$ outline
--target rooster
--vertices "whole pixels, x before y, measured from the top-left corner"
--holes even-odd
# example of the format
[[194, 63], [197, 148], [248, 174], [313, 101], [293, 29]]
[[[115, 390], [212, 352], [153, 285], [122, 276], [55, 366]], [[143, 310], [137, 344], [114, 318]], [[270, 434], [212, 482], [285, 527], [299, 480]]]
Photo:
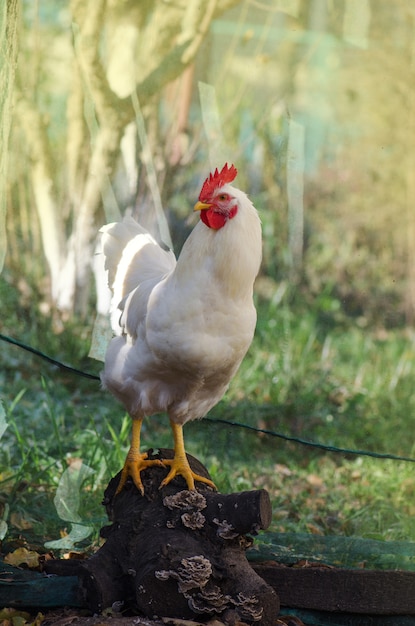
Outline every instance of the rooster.
[[[123, 467], [117, 493], [121, 491], [130, 476], [140, 492], [145, 493], [140, 475], [144, 469], [155, 464], [167, 466], [170, 470], [159, 487], [167, 485], [176, 475], [184, 476], [189, 490], [195, 490], [195, 480], [215, 487], [214, 483], [192, 471], [185, 452], [183, 426], [186, 422], [203, 417], [221, 400], [251, 343], [256, 325], [256, 312], [253, 302], [253, 284], [261, 263], [261, 228], [258, 213], [246, 194], [231, 185], [237, 174], [236, 167], [225, 164], [221, 171], [215, 170], [204, 182], [194, 210], [200, 212], [200, 219], [187, 239], [177, 260], [172, 252], [164, 250], [146, 230], [130, 217], [102, 228], [102, 245], [110, 286], [113, 292], [111, 322], [116, 336], [111, 340], [106, 353], [104, 370], [101, 375], [103, 385], [122, 402], [133, 420], [131, 445]], [[169, 417], [174, 439], [174, 459], [152, 460], [140, 452], [140, 435], [143, 418], [164, 411]]]

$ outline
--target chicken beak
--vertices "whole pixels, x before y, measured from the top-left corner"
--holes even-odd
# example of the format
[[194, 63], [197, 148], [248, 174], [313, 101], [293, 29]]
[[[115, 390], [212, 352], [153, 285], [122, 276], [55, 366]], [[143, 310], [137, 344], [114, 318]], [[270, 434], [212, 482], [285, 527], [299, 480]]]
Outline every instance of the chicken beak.
[[194, 205], [194, 211], [198, 211], [207, 209], [211, 207], [211, 204], [199, 201]]

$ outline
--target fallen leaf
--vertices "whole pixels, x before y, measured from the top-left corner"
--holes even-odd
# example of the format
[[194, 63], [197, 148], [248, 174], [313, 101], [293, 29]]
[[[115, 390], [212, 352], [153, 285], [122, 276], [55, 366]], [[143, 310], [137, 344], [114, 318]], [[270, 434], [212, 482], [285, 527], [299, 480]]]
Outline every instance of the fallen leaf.
[[10, 523], [19, 530], [27, 530], [32, 528], [33, 526], [32, 522], [25, 518], [21, 513], [17, 512], [13, 512], [10, 516]]
[[87, 558], [87, 553], [85, 552], [79, 552], [72, 550], [62, 554], [61, 558], [65, 559], [66, 560], [83, 560]]
[[39, 567], [39, 557], [40, 555], [36, 552], [28, 550], [23, 547], [15, 550], [15, 551], [10, 553], [5, 556], [4, 561], [10, 565], [18, 567], [22, 565], [25, 565], [30, 568], [35, 568]]
[[39, 612], [36, 616], [33, 622], [27, 625], [29, 626], [41, 626], [45, 618], [45, 616], [41, 613]]
[[274, 465], [274, 472], [283, 476], [291, 476], [294, 474], [293, 473], [286, 465], [278, 463]]
[[307, 523], [306, 526], [307, 530], [312, 534], [317, 535], [322, 535], [323, 533], [321, 529], [317, 526], [311, 523]]
[[0, 626], [24, 626], [30, 618], [30, 614], [20, 610], [13, 608], [9, 608], [7, 607], [0, 610]]
[[306, 477], [307, 483], [313, 487], [319, 488], [323, 486], [323, 480], [318, 475], [314, 474], [310, 474]]

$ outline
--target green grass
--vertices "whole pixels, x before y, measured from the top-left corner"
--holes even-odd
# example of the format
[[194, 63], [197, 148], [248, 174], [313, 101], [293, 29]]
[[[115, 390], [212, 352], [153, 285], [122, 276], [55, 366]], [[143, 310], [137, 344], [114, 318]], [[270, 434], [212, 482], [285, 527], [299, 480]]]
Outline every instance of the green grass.
[[[344, 318], [335, 303], [308, 307], [289, 304], [288, 298], [260, 301], [258, 305], [258, 328], [254, 343], [225, 399], [209, 415], [343, 448], [357, 449], [415, 457], [413, 418], [414, 413], [415, 335], [407, 329], [388, 330], [362, 327], [362, 321]], [[101, 504], [104, 487], [121, 466], [129, 444], [130, 421], [119, 404], [95, 382], [66, 374], [13, 346], [3, 344], [0, 359], [0, 383], [8, 427], [2, 438], [0, 453], [0, 515], [9, 527], [2, 546], [5, 551], [22, 536], [34, 547], [59, 538], [61, 533], [70, 531], [76, 518], [94, 531], [77, 547], [89, 547], [97, 543], [99, 527], [106, 522]], [[221, 491], [267, 488], [273, 503], [272, 531], [354, 536], [387, 540], [415, 540], [415, 464], [329, 452], [215, 422], [203, 420], [185, 427], [187, 450], [203, 461]], [[23, 334], [23, 340], [72, 365], [97, 372], [100, 364], [86, 360], [85, 327], [80, 334], [74, 325], [58, 336], [47, 329], [47, 320], [39, 320], [35, 329], [43, 334]], [[54, 499], [66, 469], [79, 467], [79, 459], [92, 470], [79, 490], [79, 503], [65, 519], [60, 518]], [[157, 416], [146, 421], [143, 430], [143, 447], [172, 447], [172, 438], [166, 417]], [[19, 323], [16, 331], [10, 324], [9, 333], [19, 337]]]

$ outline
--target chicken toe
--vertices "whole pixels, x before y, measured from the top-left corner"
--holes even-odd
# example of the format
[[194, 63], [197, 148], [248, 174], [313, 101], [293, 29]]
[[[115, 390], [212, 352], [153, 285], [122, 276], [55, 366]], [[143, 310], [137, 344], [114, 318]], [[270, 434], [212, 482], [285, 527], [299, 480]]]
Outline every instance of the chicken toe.
[[186, 481], [189, 490], [195, 490], [195, 481], [201, 482], [211, 487], [215, 490], [217, 489], [213, 481], [198, 474], [192, 471], [188, 462], [187, 459], [183, 460], [176, 458], [169, 460], [163, 460], [163, 464], [166, 466], [170, 466], [170, 472], [160, 485], [160, 489], [170, 483], [175, 476], [180, 475], [184, 477]]
[[172, 421], [170, 421], [174, 439], [174, 459], [163, 459], [163, 465], [171, 468], [167, 476], [161, 483], [160, 488], [164, 487], [171, 482], [175, 476], [180, 475], [184, 477], [186, 481], [189, 490], [195, 490], [195, 481], [198, 481], [208, 485], [216, 490], [216, 486], [211, 480], [192, 471], [185, 451], [183, 433], [183, 426]]
[[147, 460], [147, 454], [132, 454], [130, 449], [123, 467], [119, 484], [115, 495], [118, 495], [123, 489], [128, 478], [131, 477], [136, 488], [140, 491], [141, 495], [144, 495], [144, 489], [141, 478], [141, 472], [145, 469], [156, 465], [159, 466], [163, 466], [163, 462], [159, 460]]
[[119, 483], [115, 495], [118, 495], [123, 489], [128, 478], [131, 477], [137, 489], [140, 491], [141, 495], [144, 495], [144, 489], [141, 478], [141, 471], [149, 467], [156, 466], [163, 466], [162, 460], [147, 460], [148, 454], [146, 453], [140, 453], [140, 437], [142, 422], [142, 420], [134, 419], [132, 429], [132, 436], [131, 445], [123, 466]]

